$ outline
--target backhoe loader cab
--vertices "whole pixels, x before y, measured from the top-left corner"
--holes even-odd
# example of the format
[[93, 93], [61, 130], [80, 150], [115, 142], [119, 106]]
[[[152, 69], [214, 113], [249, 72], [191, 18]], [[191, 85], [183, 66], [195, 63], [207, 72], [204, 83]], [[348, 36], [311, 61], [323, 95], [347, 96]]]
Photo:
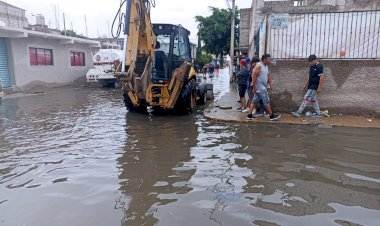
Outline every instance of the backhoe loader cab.
[[191, 49], [189, 39], [190, 32], [184, 28], [180, 26], [169, 24], [153, 24], [153, 31], [157, 38], [157, 42], [156, 46], [152, 82], [157, 84], [168, 84], [172, 78], [173, 73], [175, 69], [180, 67], [184, 62], [191, 62]]

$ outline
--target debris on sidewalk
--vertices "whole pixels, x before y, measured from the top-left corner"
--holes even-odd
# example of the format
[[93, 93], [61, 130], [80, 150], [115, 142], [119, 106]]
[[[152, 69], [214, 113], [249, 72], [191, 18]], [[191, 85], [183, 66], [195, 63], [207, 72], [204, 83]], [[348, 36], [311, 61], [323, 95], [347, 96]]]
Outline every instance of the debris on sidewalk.
[[322, 110], [322, 115], [325, 117], [331, 117], [331, 115], [330, 115], [328, 110], [324, 110], [323, 112]]
[[228, 105], [220, 105], [219, 108], [223, 110], [227, 110], [232, 109], [232, 106]]

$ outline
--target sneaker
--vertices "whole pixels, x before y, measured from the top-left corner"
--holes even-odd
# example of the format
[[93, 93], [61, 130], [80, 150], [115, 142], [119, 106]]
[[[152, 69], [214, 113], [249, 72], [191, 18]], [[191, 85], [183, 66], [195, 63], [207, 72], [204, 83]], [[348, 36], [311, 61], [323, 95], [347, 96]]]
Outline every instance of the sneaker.
[[262, 113], [257, 113], [253, 115], [256, 117], [265, 117], [266, 115]]
[[275, 121], [281, 118], [281, 115], [277, 115], [273, 114], [269, 117], [270, 119], [270, 121]]
[[313, 113], [311, 116], [315, 118], [321, 118], [324, 116], [321, 114]]
[[299, 112], [297, 111], [293, 112], [292, 111], [292, 115], [295, 117], [300, 117], [301, 116]]
[[248, 113], [249, 112], [249, 108], [247, 108], [241, 111], [244, 113]]
[[251, 120], [257, 120], [257, 117], [256, 117], [251, 114], [250, 114], [246, 116], [246, 119]]

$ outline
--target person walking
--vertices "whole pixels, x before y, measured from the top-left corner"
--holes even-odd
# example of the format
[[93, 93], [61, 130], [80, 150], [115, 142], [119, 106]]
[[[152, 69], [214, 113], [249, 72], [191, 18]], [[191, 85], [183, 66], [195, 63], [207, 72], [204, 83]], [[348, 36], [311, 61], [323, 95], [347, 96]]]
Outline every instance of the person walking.
[[236, 82], [236, 75], [238, 71], [237, 64], [235, 60], [233, 60], [233, 65], [232, 63], [233, 71], [233, 82]]
[[246, 60], [248, 69], [251, 71], [251, 58], [250, 57], [246, 57], [245, 60]]
[[248, 111], [249, 113], [249, 107], [252, 102], [254, 95], [253, 82], [252, 84], [253, 78], [252, 80], [253, 76], [252, 77], [254, 69], [255, 68], [258, 62], [260, 62], [259, 58], [258, 58], [254, 56], [250, 62], [250, 75], [247, 82], [248, 90], [248, 97], [249, 97], [246, 105], [247, 107], [246, 109], [241, 112], [247, 113]]
[[205, 80], [207, 79], [206, 75], [207, 75], [208, 68], [207, 65], [204, 65], [202, 69], [203, 77], [204, 81]]
[[[256, 56], [256, 55], [252, 57], [251, 64], [251, 73], [250, 71], [251, 76], [249, 77], [248, 86], [249, 84], [248, 92], [249, 98], [247, 102], [247, 104], [248, 108], [244, 111], [242, 111], [246, 113], [249, 112], [249, 107], [252, 102], [254, 96], [253, 81], [253, 71], [257, 64], [260, 60], [258, 56]], [[253, 112], [256, 112], [258, 117], [265, 116], [267, 115], [265, 111], [264, 106], [262, 101], [262, 99], [253, 111], [252, 113], [254, 114]]]
[[302, 103], [298, 110], [294, 112], [292, 112], [293, 116], [298, 117], [300, 117], [306, 107], [311, 103], [315, 111], [315, 112], [312, 116], [318, 117], [322, 117], [322, 116], [318, 102], [318, 94], [320, 94], [321, 93], [325, 78], [324, 75], [324, 70], [323, 65], [318, 62], [318, 59], [316, 55], [310, 55], [308, 59], [308, 61], [310, 64], [309, 76], [304, 86], [304, 90], [308, 89], [307, 90]]
[[211, 63], [209, 63], [208, 68], [209, 73], [209, 77], [212, 78], [214, 77], [214, 72], [215, 68], [213, 64]]
[[272, 110], [268, 93], [268, 84], [271, 91], [273, 88], [268, 66], [271, 62], [271, 56], [268, 54], [264, 54], [262, 57], [262, 62], [257, 63], [253, 73], [253, 81], [254, 97], [251, 105], [250, 106], [249, 113], [246, 119], [253, 120], [257, 119], [257, 117], [253, 116], [252, 112], [258, 105], [260, 101], [263, 101], [264, 107], [266, 111], [269, 115], [269, 119], [272, 121], [277, 120], [282, 116], [280, 115], [275, 115]]
[[240, 70], [237, 74], [236, 76], [237, 78], [238, 92], [239, 94], [241, 107], [237, 109], [240, 111], [246, 109], [246, 101], [245, 96], [247, 89], [247, 81], [250, 75], [250, 71], [248, 67], [247, 61], [244, 59], [243, 58], [240, 62]]

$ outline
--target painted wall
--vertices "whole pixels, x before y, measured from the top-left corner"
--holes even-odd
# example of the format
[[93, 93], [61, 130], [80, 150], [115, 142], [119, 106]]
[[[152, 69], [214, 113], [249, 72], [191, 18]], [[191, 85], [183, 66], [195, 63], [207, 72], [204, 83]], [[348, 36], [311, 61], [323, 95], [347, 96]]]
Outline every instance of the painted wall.
[[[337, 60], [321, 61], [324, 66], [326, 79], [324, 87], [319, 99], [322, 109], [327, 109], [331, 112], [336, 113], [359, 115], [364, 115], [380, 116], [380, 106], [378, 99], [380, 96], [380, 60], [359, 60], [353, 61]], [[299, 106], [303, 98], [304, 93], [303, 86], [308, 76], [308, 62], [299, 60], [288, 60], [286, 61], [278, 61], [276, 65], [271, 65], [270, 69], [273, 79], [274, 90], [271, 96], [274, 109], [279, 112], [288, 112], [296, 110]]]
[[240, 25], [240, 34], [239, 47], [242, 48], [248, 49], [249, 47], [249, 36], [251, 23], [251, 19], [250, 15], [251, 13], [251, 9], [249, 8], [245, 9], [240, 9], [240, 18], [241, 16]]
[[[29, 37], [27, 38], [18, 38], [10, 39], [10, 46], [13, 65], [11, 66], [13, 69], [11, 80], [19, 91], [27, 91], [37, 86], [55, 87], [70, 84], [74, 81], [80, 78], [83, 78], [89, 69], [93, 67], [92, 60], [92, 55], [98, 50], [94, 48], [89, 48], [89, 44], [61, 44], [59, 40], [36, 37]], [[29, 52], [29, 47], [52, 49], [53, 51], [53, 65], [30, 65]], [[70, 51], [85, 52], [85, 66], [71, 66], [70, 59]]]

